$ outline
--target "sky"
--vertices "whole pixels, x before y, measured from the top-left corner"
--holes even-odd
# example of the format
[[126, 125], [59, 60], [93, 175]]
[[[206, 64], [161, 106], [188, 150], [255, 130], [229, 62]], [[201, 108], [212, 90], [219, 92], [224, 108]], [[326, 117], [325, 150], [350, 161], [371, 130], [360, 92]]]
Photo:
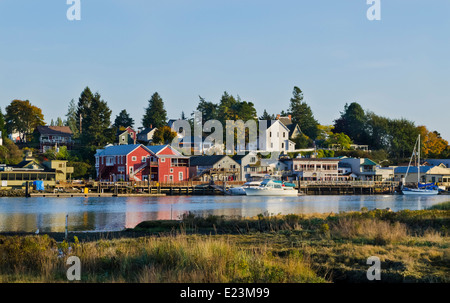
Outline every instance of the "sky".
[[81, 20], [69, 21], [66, 12], [71, 6], [64, 0], [0, 0], [0, 107], [2, 111], [14, 99], [27, 100], [42, 109], [46, 122], [65, 115], [71, 98], [77, 100], [86, 86], [99, 93], [113, 111], [112, 120], [125, 108], [140, 126], [144, 110], [152, 94], [157, 91], [164, 100], [169, 118], [178, 119], [183, 111], [188, 115], [196, 108], [200, 96], [209, 101], [218, 102], [225, 91], [246, 101], [253, 102], [260, 117], [264, 109], [274, 114], [287, 110], [294, 86], [300, 87], [317, 120], [322, 124], [329, 125], [338, 118], [346, 103], [357, 102], [365, 109], [390, 118], [406, 118], [441, 133], [443, 138], [450, 141], [450, 89], [450, 0], [381, 0], [381, 20], [369, 21], [366, 13], [370, 7], [365, 0], [158, 0], [80, 0]]

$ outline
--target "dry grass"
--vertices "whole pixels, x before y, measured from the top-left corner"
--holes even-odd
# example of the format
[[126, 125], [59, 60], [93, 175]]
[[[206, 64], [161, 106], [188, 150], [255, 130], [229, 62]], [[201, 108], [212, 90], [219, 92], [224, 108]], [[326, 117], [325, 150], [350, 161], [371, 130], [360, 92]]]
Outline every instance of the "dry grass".
[[[67, 282], [65, 261], [69, 255], [79, 256], [82, 266], [82, 282], [147, 283], [220, 283], [243, 282], [281, 283], [350, 281], [355, 282], [366, 282], [367, 258], [376, 255], [382, 262], [382, 279], [386, 282], [450, 282], [450, 238], [448, 234], [449, 211], [437, 210], [390, 212], [378, 211], [306, 216], [302, 215], [274, 216], [226, 220], [222, 217], [195, 218], [188, 216], [184, 222], [150, 222], [142, 224], [141, 228], [174, 230], [178, 232], [160, 233], [140, 238], [127, 238], [78, 243], [66, 243], [58, 243], [46, 236], [14, 237], [0, 237], [0, 282]], [[187, 229], [194, 230], [195, 234], [185, 234]]]
[[[172, 235], [164, 237], [151, 237], [136, 239], [125, 239], [82, 243], [74, 247], [71, 254], [81, 258], [83, 282], [128, 282], [151, 283], [163, 282], [178, 283], [184, 282], [197, 283], [259, 282], [264, 283], [305, 282], [326, 282], [318, 277], [301, 255], [297, 254], [291, 254], [283, 258], [274, 256], [263, 246], [253, 249], [239, 247], [225, 238], [218, 238], [203, 236]], [[11, 257], [0, 264], [3, 282], [32, 281], [48, 282], [65, 281], [65, 272], [64, 261], [67, 256], [59, 259], [58, 254], [49, 243], [42, 243], [39, 237], [26, 237], [24, 241], [37, 248], [39, 252], [32, 257], [27, 254], [16, 254], [11, 249], [23, 250], [25, 246], [15, 246], [17, 242], [23, 240], [18, 238], [7, 239], [8, 245], [0, 245], [0, 252]]]

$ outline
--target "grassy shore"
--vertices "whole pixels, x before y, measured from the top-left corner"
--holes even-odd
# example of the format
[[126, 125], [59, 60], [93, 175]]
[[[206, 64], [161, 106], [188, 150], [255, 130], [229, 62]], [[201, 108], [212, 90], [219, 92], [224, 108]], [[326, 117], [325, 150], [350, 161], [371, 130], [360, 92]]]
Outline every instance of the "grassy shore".
[[214, 216], [201, 218], [188, 214], [179, 221], [161, 221], [143, 222], [134, 229], [122, 232], [120, 238], [80, 240], [71, 236], [70, 242], [57, 242], [49, 235], [33, 236], [0, 236], [0, 282], [67, 282], [66, 271], [68, 267], [65, 263], [68, 256], [75, 255], [81, 259], [82, 269], [82, 282], [204, 282], [208, 283], [249, 282], [275, 283], [292, 282], [366, 282], [367, 258], [377, 256], [382, 261], [382, 282], [450, 282], [450, 219], [449, 202], [428, 210], [391, 212], [386, 210], [379, 210], [334, 214], [267, 216], [262, 215], [252, 218], [229, 218]]

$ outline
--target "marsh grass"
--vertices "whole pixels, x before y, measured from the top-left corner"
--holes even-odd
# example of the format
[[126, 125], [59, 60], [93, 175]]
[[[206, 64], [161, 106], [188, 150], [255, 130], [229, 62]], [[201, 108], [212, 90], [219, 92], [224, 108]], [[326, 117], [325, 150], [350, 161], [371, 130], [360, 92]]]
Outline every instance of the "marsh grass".
[[[203, 282], [246, 282], [250, 283], [255, 282], [271, 283], [278, 282], [325, 282], [323, 278], [318, 277], [301, 255], [293, 254], [284, 257], [274, 256], [263, 246], [256, 249], [243, 248], [238, 246], [226, 239], [203, 236], [188, 236], [181, 234], [174, 234], [166, 237], [150, 237], [138, 239], [123, 239], [82, 243], [75, 247], [71, 242], [72, 249], [70, 255], [74, 255], [80, 258], [82, 266], [82, 281], [97, 282], [135, 282], [144, 283], [167, 282], [177, 283], [186, 282], [196, 283]], [[54, 249], [54, 244], [47, 241], [42, 241], [40, 236], [19, 238], [6, 238], [0, 248], [1, 255], [7, 256], [0, 265], [2, 281], [56, 281], [65, 282], [65, 277], [64, 261], [69, 255], [60, 258]]]
[[188, 214], [179, 221], [155, 221], [139, 224], [136, 230], [147, 232], [147, 236], [138, 238], [102, 239], [90, 242], [79, 241], [75, 238], [68, 242], [57, 243], [47, 236], [12, 237], [0, 236], [0, 282], [66, 282], [66, 258], [71, 255], [79, 256], [82, 266], [82, 282], [147, 283], [228, 283], [232, 282], [245, 283], [261, 282], [267, 283], [326, 282], [341, 281], [366, 282], [367, 258], [371, 256], [379, 256], [382, 262], [383, 278], [387, 282], [449, 282], [450, 272], [450, 240], [448, 232], [450, 214], [448, 210], [432, 209], [434, 210], [392, 212], [381, 210], [334, 214], [290, 215], [285, 216], [262, 214], [252, 218], [227, 218], [220, 216], [198, 217]]

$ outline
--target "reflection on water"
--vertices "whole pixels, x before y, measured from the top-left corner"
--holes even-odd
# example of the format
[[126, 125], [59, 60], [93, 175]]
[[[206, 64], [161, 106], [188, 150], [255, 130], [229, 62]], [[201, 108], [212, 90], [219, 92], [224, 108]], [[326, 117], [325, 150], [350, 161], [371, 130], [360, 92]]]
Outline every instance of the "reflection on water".
[[205, 216], [211, 214], [217, 215], [250, 217], [261, 213], [276, 214], [305, 213], [326, 213], [359, 210], [363, 207], [384, 209], [389, 207], [394, 211], [405, 209], [417, 210], [426, 208], [434, 204], [450, 200], [450, 196], [411, 196], [391, 195], [389, 196], [319, 196], [285, 197], [229, 196], [177, 196], [167, 197], [91, 198], [0, 198], [0, 231], [35, 231], [38, 227], [41, 231], [63, 232], [65, 227], [65, 216], [69, 214], [69, 230], [76, 231], [113, 231], [136, 227], [138, 223], [148, 220], [159, 220], [178, 219], [185, 213], [190, 211], [197, 215]]

